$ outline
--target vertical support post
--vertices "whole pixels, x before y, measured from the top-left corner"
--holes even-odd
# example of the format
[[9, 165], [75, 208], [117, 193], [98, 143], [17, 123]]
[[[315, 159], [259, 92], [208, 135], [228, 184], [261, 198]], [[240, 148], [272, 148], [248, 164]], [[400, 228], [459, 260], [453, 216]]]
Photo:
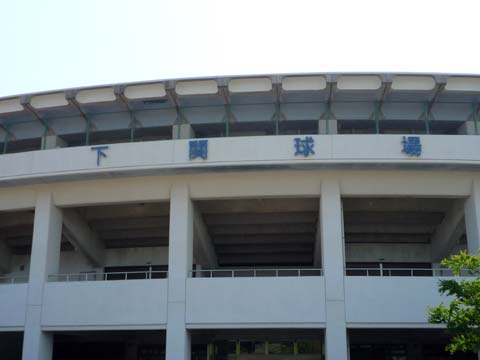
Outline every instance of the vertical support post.
[[426, 103], [424, 105], [424, 110], [425, 126], [425, 130], [426, 134], [430, 134], [429, 116], [429, 105], [430, 104]]
[[478, 103], [472, 103], [472, 115], [474, 126], [475, 135], [478, 135]]
[[280, 118], [281, 114], [280, 109], [280, 104], [277, 100], [275, 107], [275, 135], [279, 135], [279, 134], [280, 128], [279, 130]]
[[87, 124], [86, 125], [86, 137], [85, 144], [86, 146], [90, 145], [90, 134], [91, 122], [89, 118], [87, 116], [86, 120]]
[[480, 179], [474, 179], [472, 182], [472, 186], [470, 196], [466, 199], [464, 208], [465, 214], [465, 221], [467, 238], [467, 242], [468, 252], [471, 254], [477, 254], [480, 249]]
[[166, 360], [190, 360], [190, 336], [186, 328], [185, 310], [186, 298], [186, 281], [189, 273], [192, 269], [193, 257], [193, 205], [189, 193], [188, 184], [179, 182], [173, 185], [171, 190], [170, 205], [169, 253], [168, 306], [168, 317], [166, 343]]
[[58, 273], [59, 267], [62, 226], [62, 213], [60, 209], [55, 206], [51, 192], [38, 193], [35, 211], [31, 258], [28, 289], [26, 319], [23, 344], [23, 359], [27, 360], [49, 360], [52, 358], [53, 340], [53, 334], [46, 333], [41, 330], [41, 314], [44, 284], [50, 274]]
[[343, 218], [341, 201], [340, 186], [338, 180], [332, 179], [325, 179], [321, 185], [320, 212], [320, 223], [322, 254], [322, 263], [324, 271], [326, 298], [326, 315], [325, 348], [326, 360], [348, 360], [346, 319], [345, 312], [344, 277], [344, 242], [342, 218]]
[[135, 116], [131, 110], [130, 112], [131, 123], [130, 126], [130, 142], [134, 142], [135, 140], [135, 135], [136, 121]]
[[325, 111], [326, 113], [326, 134], [329, 135], [330, 131], [330, 102], [327, 102], [325, 103], [326, 107]]
[[225, 127], [225, 136], [228, 137], [229, 137], [230, 133], [230, 124], [232, 116], [231, 107], [231, 105], [230, 104], [226, 104], [225, 107], [226, 112]]
[[5, 133], [3, 143], [3, 154], [6, 154], [8, 150], [8, 141], [9, 135], [7, 129], [5, 129]]
[[177, 113], [177, 124], [178, 128], [177, 129], [177, 139], [181, 139], [181, 126], [183, 123], [183, 117], [182, 112], [179, 106], [178, 105], [176, 109]]
[[374, 110], [375, 122], [375, 126], [376, 134], [380, 134], [380, 122], [379, 124], [380, 118], [379, 109], [379, 105], [378, 101], [375, 101], [374, 105], [375, 109]]
[[48, 134], [48, 120], [45, 120], [44, 123], [44, 132], [43, 136], [41, 146], [41, 150], [45, 150], [46, 148], [46, 141], [43, 140], [44, 139], [46, 139]]

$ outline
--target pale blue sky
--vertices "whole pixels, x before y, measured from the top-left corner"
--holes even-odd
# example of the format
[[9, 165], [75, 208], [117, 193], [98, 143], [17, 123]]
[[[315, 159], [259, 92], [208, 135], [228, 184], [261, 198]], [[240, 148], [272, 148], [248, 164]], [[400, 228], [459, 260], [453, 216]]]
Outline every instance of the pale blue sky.
[[417, 72], [480, 73], [478, 16], [480, 8], [478, 1], [457, 0], [453, 1], [403, 0], [399, 1], [375, 0], [348, 1], [344, 0], [319, 1], [243, 0], [239, 1], [217, 0], [21, 0], [0, 0], [0, 96], [92, 85], [170, 78], [246, 74], [300, 72]]

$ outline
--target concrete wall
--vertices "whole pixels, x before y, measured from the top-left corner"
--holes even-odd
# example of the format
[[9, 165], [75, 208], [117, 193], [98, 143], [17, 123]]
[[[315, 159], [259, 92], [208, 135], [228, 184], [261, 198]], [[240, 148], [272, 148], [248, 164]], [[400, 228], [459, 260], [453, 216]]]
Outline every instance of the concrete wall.
[[189, 160], [189, 140], [161, 141], [113, 144], [105, 151], [107, 158], [101, 158], [101, 165], [97, 167], [97, 153], [89, 147], [64, 148], [5, 155], [0, 157], [0, 166], [2, 170], [0, 181], [5, 183], [14, 179], [32, 180], [37, 179], [60, 179], [73, 174], [78, 180], [90, 174], [126, 174], [134, 172], [150, 173], [152, 169], [163, 171], [187, 167], [203, 168], [207, 166], [289, 165], [302, 166], [317, 164], [339, 164], [352, 163], [389, 164], [394, 166], [427, 164], [444, 166], [450, 164], [475, 165], [480, 163], [480, 155], [477, 150], [480, 143], [480, 138], [473, 136], [455, 136], [427, 135], [421, 136], [422, 152], [421, 157], [410, 157], [402, 153], [401, 135], [314, 135], [314, 153], [308, 157], [295, 156], [294, 136], [270, 136], [223, 138], [209, 138], [208, 160]]
[[[144, 247], [140, 248], [132, 248], [110, 249], [105, 249], [105, 267], [116, 266], [133, 266], [156, 265], [168, 265], [168, 247]], [[69, 273], [76, 273], [95, 270], [98, 272], [104, 272], [103, 268], [94, 268], [81, 253], [77, 251], [62, 251], [60, 258], [60, 273], [64, 274]], [[14, 255], [11, 262], [10, 271], [7, 276], [28, 276], [30, 265], [30, 255]], [[24, 270], [19, 269], [23, 266]]]
[[431, 262], [431, 248], [430, 244], [383, 244], [361, 243], [347, 243], [345, 247], [347, 262], [378, 262], [380, 258], [384, 262]]
[[44, 289], [43, 303], [41, 323], [42, 328], [65, 328], [74, 329], [99, 328], [103, 327], [108, 328], [147, 328], [151, 327], [160, 328], [167, 322], [167, 279], [156, 279], [154, 280], [104, 281], [82, 282], [66, 282], [46, 283]]
[[446, 297], [439, 296], [438, 285], [439, 278], [431, 277], [353, 277], [345, 277], [346, 309], [346, 320], [349, 325], [358, 326], [374, 327], [380, 324], [387, 324], [391, 327], [407, 326], [418, 327], [428, 326], [427, 317], [427, 308], [448, 301]]
[[325, 323], [325, 287], [323, 277], [285, 277], [275, 278], [267, 277], [263, 278], [187, 278], [187, 290], [186, 323], [191, 327], [234, 324], [253, 327], [261, 325], [274, 326], [288, 323], [288, 327], [319, 327]]
[[0, 287], [0, 331], [12, 331], [12, 328], [22, 328], [25, 323], [25, 319], [28, 284], [22, 284], [6, 285], [2, 284]]

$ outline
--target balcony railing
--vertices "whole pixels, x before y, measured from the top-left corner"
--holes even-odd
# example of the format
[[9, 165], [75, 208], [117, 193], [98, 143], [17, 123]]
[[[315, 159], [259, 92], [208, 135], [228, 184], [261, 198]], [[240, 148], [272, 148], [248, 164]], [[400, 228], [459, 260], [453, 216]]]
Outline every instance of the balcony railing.
[[194, 270], [190, 272], [190, 277], [211, 278], [223, 278], [246, 277], [292, 277], [315, 276], [323, 276], [323, 270], [318, 268], [292, 269], [253, 269], [225, 269], [203, 270]]
[[[453, 277], [454, 275], [453, 270], [449, 269], [416, 268], [347, 268], [344, 273], [348, 276], [388, 276], [427, 277]], [[465, 270], [461, 270], [460, 275], [465, 277], [478, 276], [470, 270], [466, 269]]]
[[133, 271], [129, 272], [94, 272], [76, 273], [60, 274], [48, 275], [48, 282], [61, 282], [84, 281], [100, 281], [123, 280], [135, 280], [158, 279], [164, 279], [168, 277], [168, 271]]
[[0, 277], [0, 284], [15, 284], [28, 283], [28, 279], [29, 279], [27, 275], [23, 275], [25, 276], [4, 276]]

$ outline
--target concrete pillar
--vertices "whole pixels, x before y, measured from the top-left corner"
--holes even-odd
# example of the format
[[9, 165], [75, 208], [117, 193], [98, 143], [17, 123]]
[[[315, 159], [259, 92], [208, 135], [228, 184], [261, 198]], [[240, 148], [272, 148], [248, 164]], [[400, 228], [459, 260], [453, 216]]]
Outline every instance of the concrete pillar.
[[[472, 182], [472, 186], [471, 190], [470, 195], [465, 202], [465, 222], [467, 237], [467, 245], [468, 253], [473, 254], [478, 254], [480, 250], [480, 179], [474, 179]], [[478, 359], [480, 360], [480, 350], [477, 355]]]
[[195, 138], [195, 133], [191, 125], [192, 124], [176, 124], [172, 126], [172, 138], [173, 140], [180, 139], [190, 139]]
[[463, 135], [476, 135], [475, 130], [475, 126], [473, 121], [465, 121], [458, 129], [458, 134]]
[[[337, 120], [335, 119], [329, 119], [328, 121], [329, 129], [328, 134], [336, 134], [338, 133]], [[318, 133], [321, 134], [327, 134], [327, 120], [325, 119], [321, 119], [323, 120], [319, 120], [318, 129]]]
[[344, 282], [344, 242], [342, 218], [343, 218], [340, 191], [339, 181], [327, 179], [322, 182], [321, 191], [320, 208], [320, 212], [322, 255], [322, 265], [325, 279], [326, 301], [326, 315], [325, 350], [326, 360], [348, 360], [348, 348], [345, 309]]
[[190, 360], [190, 336], [186, 328], [185, 310], [186, 296], [186, 281], [188, 274], [192, 269], [193, 259], [193, 205], [190, 199], [188, 186], [184, 183], [175, 183], [171, 189], [170, 206], [169, 254], [168, 265], [169, 270], [168, 287], [168, 317], [166, 341], [166, 360]]
[[23, 350], [23, 359], [28, 360], [49, 360], [52, 358], [53, 340], [53, 335], [42, 331], [41, 328], [41, 312], [44, 283], [45, 283], [49, 274], [58, 273], [59, 267], [62, 226], [62, 213], [60, 209], [55, 206], [51, 193], [46, 192], [38, 194], [36, 203], [30, 265], [29, 282], [27, 301], [27, 313], [24, 333]]
[[67, 147], [67, 145], [65, 141], [58, 136], [56, 135], [47, 135], [42, 137], [42, 149], [51, 149]]
[[465, 202], [465, 224], [466, 228], [467, 240], [468, 252], [472, 254], [477, 254], [480, 248], [480, 179], [474, 179], [472, 183], [472, 187], [470, 195]]

